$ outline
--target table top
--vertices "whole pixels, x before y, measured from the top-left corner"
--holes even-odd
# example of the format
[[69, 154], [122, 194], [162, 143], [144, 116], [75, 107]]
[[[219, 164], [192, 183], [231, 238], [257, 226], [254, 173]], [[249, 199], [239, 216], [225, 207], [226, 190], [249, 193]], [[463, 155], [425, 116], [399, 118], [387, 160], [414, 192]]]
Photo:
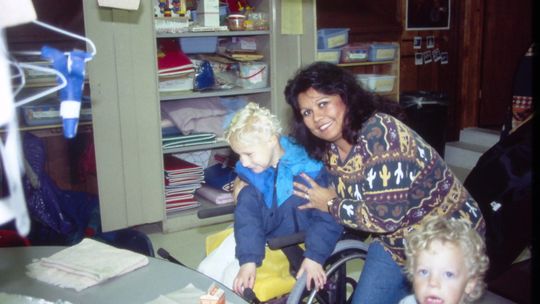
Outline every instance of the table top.
[[[194, 270], [157, 258], [149, 258], [149, 264], [139, 269], [78, 292], [72, 289], [62, 288], [33, 279], [26, 275], [26, 265], [30, 264], [33, 259], [49, 256], [65, 248], [60, 246], [31, 246], [29, 247], [22, 247], [0, 248], [0, 292], [29, 296], [53, 302], [60, 300], [75, 303], [112, 303], [116, 304], [129, 303], [144, 303], [154, 300], [160, 295], [165, 295], [183, 288], [191, 283], [200, 290], [207, 290], [214, 281], [210, 278]], [[218, 283], [225, 292], [227, 303], [236, 304], [243, 304], [248, 303], [229, 289]]]

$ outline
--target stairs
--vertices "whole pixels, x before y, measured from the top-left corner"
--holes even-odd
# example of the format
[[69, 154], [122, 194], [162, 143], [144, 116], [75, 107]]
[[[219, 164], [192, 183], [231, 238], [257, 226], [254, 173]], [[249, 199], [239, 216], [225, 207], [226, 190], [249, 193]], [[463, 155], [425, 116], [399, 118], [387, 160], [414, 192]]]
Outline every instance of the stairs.
[[460, 131], [459, 141], [451, 142], [446, 142], [444, 156], [445, 160], [452, 170], [463, 183], [468, 174], [476, 164], [481, 155], [499, 141], [500, 132], [492, 130], [472, 127], [474, 128], [466, 128]]

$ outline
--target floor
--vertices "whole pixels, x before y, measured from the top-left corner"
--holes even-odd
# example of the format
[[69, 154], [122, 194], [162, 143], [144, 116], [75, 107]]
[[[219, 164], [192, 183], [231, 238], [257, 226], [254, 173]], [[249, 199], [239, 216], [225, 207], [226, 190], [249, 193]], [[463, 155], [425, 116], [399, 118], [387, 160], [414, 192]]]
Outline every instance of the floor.
[[195, 269], [205, 256], [205, 238], [209, 235], [227, 228], [233, 222], [226, 222], [224, 223], [211, 225], [175, 232], [165, 234], [161, 232], [159, 225], [147, 225], [138, 227], [138, 229], [146, 233], [152, 242], [155, 252], [158, 248], [162, 248], [166, 250], [175, 258], [187, 266]]

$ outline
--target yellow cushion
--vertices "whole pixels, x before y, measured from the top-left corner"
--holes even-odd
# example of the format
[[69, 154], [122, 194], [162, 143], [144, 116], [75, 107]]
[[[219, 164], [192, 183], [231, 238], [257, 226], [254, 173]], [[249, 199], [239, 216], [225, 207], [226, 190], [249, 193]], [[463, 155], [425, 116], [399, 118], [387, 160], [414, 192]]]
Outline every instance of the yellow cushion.
[[[261, 301], [266, 301], [283, 295], [289, 293], [292, 289], [296, 281], [289, 273], [289, 263], [284, 253], [280, 250], [271, 250], [266, 246], [265, 253], [265, 258], [263, 261], [261, 266], [257, 268], [256, 279], [255, 284], [253, 289], [257, 297]], [[211, 235], [206, 238], [206, 253], [208, 254], [217, 248], [228, 235], [234, 231], [232, 227]]]

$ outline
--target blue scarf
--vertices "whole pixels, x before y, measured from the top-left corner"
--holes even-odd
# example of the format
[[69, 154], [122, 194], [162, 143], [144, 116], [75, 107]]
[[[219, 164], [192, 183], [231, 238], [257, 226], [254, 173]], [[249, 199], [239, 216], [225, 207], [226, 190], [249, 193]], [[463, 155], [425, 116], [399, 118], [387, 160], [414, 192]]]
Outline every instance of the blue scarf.
[[[275, 179], [276, 168], [270, 167], [260, 173], [255, 173], [242, 165], [239, 160], [236, 164], [236, 171], [239, 176], [263, 194], [264, 201], [268, 208], [271, 208], [274, 195], [274, 189], [277, 189], [277, 206], [279, 206], [293, 194], [293, 177], [303, 172], [315, 179], [324, 164], [309, 157], [309, 156], [303, 147], [293, 142], [289, 137], [281, 136], [279, 141], [281, 146], [285, 152], [278, 163], [278, 175]], [[274, 186], [274, 180], [276, 181]]]

